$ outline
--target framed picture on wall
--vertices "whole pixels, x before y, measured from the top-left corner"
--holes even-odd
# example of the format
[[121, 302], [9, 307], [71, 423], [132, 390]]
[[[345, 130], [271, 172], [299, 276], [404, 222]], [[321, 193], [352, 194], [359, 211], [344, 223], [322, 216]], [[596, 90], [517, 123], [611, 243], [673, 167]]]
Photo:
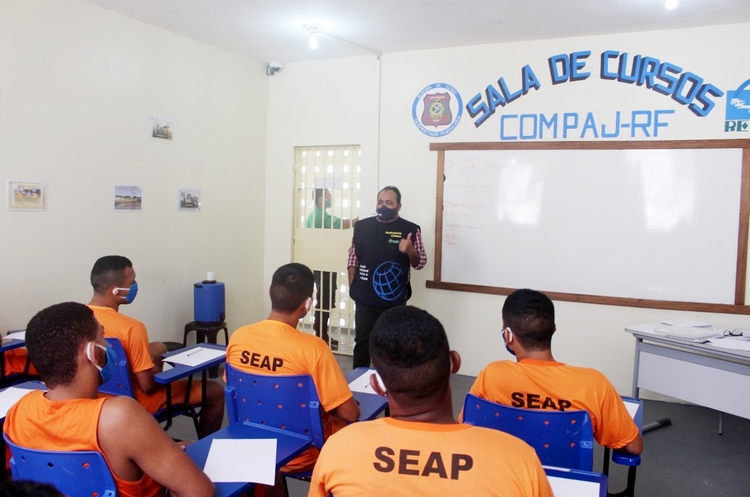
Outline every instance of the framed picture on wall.
[[142, 211], [142, 188], [139, 186], [115, 185], [114, 190], [114, 211]]
[[175, 123], [174, 119], [157, 116], [150, 116], [150, 125], [149, 130], [151, 139], [157, 141], [169, 143], [173, 142], [174, 138]]
[[46, 210], [46, 182], [36, 181], [6, 180], [6, 205], [8, 210], [31, 211]]
[[192, 211], [196, 212], [200, 211], [201, 201], [201, 190], [192, 188], [179, 188], [178, 193], [178, 210], [183, 211]]

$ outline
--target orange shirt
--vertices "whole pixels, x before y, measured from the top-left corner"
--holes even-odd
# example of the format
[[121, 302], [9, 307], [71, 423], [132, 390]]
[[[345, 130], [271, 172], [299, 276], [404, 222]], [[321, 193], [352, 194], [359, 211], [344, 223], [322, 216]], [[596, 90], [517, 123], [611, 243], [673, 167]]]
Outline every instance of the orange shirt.
[[331, 437], [324, 445], [313, 473], [309, 496], [314, 497], [368, 497], [376, 495], [444, 495], [502, 497], [552, 497], [553, 493], [534, 449], [521, 440], [499, 431], [462, 424], [440, 424], [404, 421], [391, 418], [380, 419], [350, 425]]
[[[28, 352], [24, 347], [9, 350], [4, 353], [5, 372], [6, 376], [13, 374], [24, 374], [24, 373], [28, 359]], [[32, 363], [29, 363], [29, 368], [27, 374], [32, 375], [38, 375], [38, 374]]]
[[[273, 375], [311, 375], [323, 409], [328, 412], [334, 410], [352, 397], [348, 384], [335, 358], [325, 342], [319, 338], [302, 332], [282, 322], [273, 320], [265, 320], [258, 323], [241, 327], [232, 334], [227, 349], [227, 362], [240, 370], [256, 374]], [[315, 463], [318, 451], [314, 448], [307, 451], [286, 466], [284, 471], [300, 471], [310, 469]], [[343, 420], [324, 414], [323, 419], [325, 435], [330, 435], [345, 425]]]
[[[52, 401], [46, 398], [45, 392], [35, 390], [25, 396], [10, 408], [5, 419], [3, 430], [10, 440], [20, 446], [40, 450], [75, 451], [97, 451], [104, 454], [98, 442], [98, 424], [101, 411], [106, 398], [90, 399], [75, 399], [63, 401]], [[146, 474], [138, 481], [125, 481], [113, 474], [119, 495], [123, 497], [150, 497], [164, 494], [165, 489]]]
[[[149, 349], [149, 338], [144, 324], [138, 320], [122, 314], [112, 308], [89, 305], [103, 328], [104, 337], [110, 337], [119, 339], [126, 353], [131, 371], [131, 381], [135, 398], [148, 411], [153, 414], [166, 405], [166, 393], [164, 389], [159, 389], [149, 395], [142, 391], [134, 374], [154, 368]], [[178, 393], [174, 393], [174, 399], [180, 398]]]
[[559, 362], [524, 359], [518, 362], [508, 361], [499, 361], [491, 363], [480, 373], [470, 391], [474, 395], [500, 404], [523, 408], [569, 410], [585, 410], [589, 413], [595, 438], [600, 445], [615, 449], [623, 447], [637, 438], [639, 431], [616, 390], [604, 375], [594, 369], [570, 366]]

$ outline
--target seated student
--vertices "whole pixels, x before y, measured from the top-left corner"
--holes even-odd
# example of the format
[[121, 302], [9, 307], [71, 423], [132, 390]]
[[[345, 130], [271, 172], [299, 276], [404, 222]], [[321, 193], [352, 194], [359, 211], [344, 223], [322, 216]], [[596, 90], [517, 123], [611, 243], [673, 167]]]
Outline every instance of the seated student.
[[503, 325], [503, 335], [507, 349], [516, 357], [516, 361], [499, 361], [491, 363], [480, 373], [470, 391], [474, 395], [498, 403], [520, 408], [570, 410], [586, 410], [590, 414], [594, 437], [600, 445], [615, 449], [621, 449], [636, 455], [641, 453], [643, 446], [641, 435], [616, 390], [604, 375], [594, 369], [571, 366], [555, 361], [551, 352], [551, 340], [556, 329], [553, 303], [544, 293], [528, 289], [515, 290], [506, 298], [502, 311]]
[[28, 354], [25, 348], [21, 347], [21, 348], [12, 349], [7, 351], [3, 354], [4, 366], [4, 370], [6, 377], [16, 374], [32, 376], [39, 376], [35, 368], [28, 359]]
[[37, 313], [28, 324], [26, 342], [30, 357], [48, 388], [48, 392], [33, 390], [8, 410], [3, 429], [6, 435], [15, 444], [32, 449], [69, 451], [91, 450], [103, 453], [112, 473], [120, 496], [127, 497], [164, 495], [166, 489], [174, 496], [214, 496], [215, 489], [207, 476], [197, 468], [180, 447], [168, 437], [162, 428], [146, 410], [130, 397], [98, 397], [98, 387], [112, 374], [113, 356], [104, 339], [101, 326], [90, 309], [82, 304], [68, 302], [52, 306]]
[[454, 495], [520, 497], [551, 497], [553, 493], [542, 467], [533, 449], [521, 440], [499, 431], [457, 423], [453, 416], [449, 373], [458, 371], [461, 362], [458, 353], [450, 350], [446, 334], [440, 322], [425, 311], [408, 305], [385, 310], [376, 323], [370, 337], [370, 351], [373, 364], [383, 380], [382, 388], [372, 374], [370, 381], [374, 390], [388, 399], [391, 416], [348, 426], [330, 438], [323, 447], [313, 474], [309, 496], [326, 497], [331, 494], [340, 497], [384, 495]]
[[[346, 380], [335, 358], [325, 342], [318, 337], [304, 333], [296, 329], [299, 320], [309, 312], [313, 300], [314, 274], [307, 266], [292, 262], [277, 269], [273, 276], [269, 292], [272, 306], [271, 312], [266, 320], [239, 328], [231, 335], [227, 351], [227, 362], [239, 370], [266, 375], [310, 375], [316, 387], [322, 409], [326, 412], [323, 416], [324, 431], [326, 437], [343, 427], [344, 425], [358, 420], [360, 411]], [[297, 472], [311, 470], [318, 456], [317, 448], [311, 448], [287, 464], [283, 470], [287, 472]]]
[[[126, 353], [131, 370], [132, 385], [136, 400], [152, 414], [166, 407], [166, 388], [154, 382], [154, 375], [162, 370], [161, 355], [166, 352], [166, 348], [162, 342], [150, 342], [144, 324], [137, 320], [119, 313], [119, 305], [127, 305], [133, 302], [138, 291], [135, 272], [130, 260], [121, 256], [104, 256], [97, 260], [92, 269], [90, 278], [94, 293], [89, 305], [104, 329], [104, 336], [119, 339]], [[223, 421], [224, 405], [223, 386], [216, 381], [208, 381], [206, 391], [206, 401], [200, 417], [201, 437], [219, 430]], [[187, 380], [181, 380], [171, 384], [173, 402], [181, 402], [185, 397]], [[202, 397], [201, 381], [194, 381], [191, 388], [189, 400], [192, 405], [201, 403]]]

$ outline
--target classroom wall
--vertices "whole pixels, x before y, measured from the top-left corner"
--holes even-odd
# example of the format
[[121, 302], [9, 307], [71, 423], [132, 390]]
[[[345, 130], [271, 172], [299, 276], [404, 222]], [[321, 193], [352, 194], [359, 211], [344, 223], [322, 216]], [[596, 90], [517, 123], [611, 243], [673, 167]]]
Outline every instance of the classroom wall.
[[[292, 261], [293, 238], [294, 146], [361, 145], [361, 166], [362, 202], [360, 218], [374, 213], [379, 182], [378, 178], [379, 146], [378, 139], [380, 75], [380, 58], [375, 55], [358, 57], [289, 64], [279, 73], [270, 78], [269, 85], [268, 135], [266, 165], [266, 207], [264, 240], [265, 258], [264, 291], [270, 284], [273, 273], [278, 267]], [[264, 312], [270, 312], [270, 300], [264, 298]], [[344, 271], [347, 255], [344, 251], [341, 255], [342, 267]]]
[[[42, 212], [16, 212], [0, 207], [0, 330], [23, 328], [36, 310], [67, 299], [87, 303], [92, 295], [88, 277], [95, 259], [105, 254], [123, 254], [133, 261], [140, 287], [136, 302], [120, 310], [145, 322], [152, 339], [182, 341], [182, 326], [193, 319], [193, 283], [204, 279], [207, 271], [215, 271], [218, 279], [226, 283], [227, 321], [231, 329], [261, 317], [263, 259], [264, 202], [267, 84], [264, 65], [76, 0], [5, 0], [0, 3], [0, 182], [8, 179], [47, 181], [47, 210]], [[141, 185], [144, 197], [142, 212], [113, 212], [113, 186]], [[150, 115], [162, 116], [175, 120], [173, 144], [150, 140]], [[178, 212], [177, 193], [179, 187], [201, 189], [201, 212]]]
[[[378, 135], [366, 138], [379, 141], [378, 186], [397, 184], [403, 192], [402, 216], [421, 225], [428, 250], [428, 268], [411, 274], [415, 293], [410, 303], [432, 311], [445, 325], [452, 345], [464, 358], [462, 373], [475, 375], [491, 360], [510, 358], [503, 348], [500, 332], [503, 297], [428, 289], [424, 282], [432, 278], [435, 244], [435, 205], [437, 153], [428, 151], [430, 142], [497, 141], [514, 135], [512, 129], [501, 130], [501, 114], [553, 114], [578, 113], [582, 125], [568, 133], [567, 140], [596, 139], [591, 131], [582, 136], [584, 120], [590, 111], [597, 124], [611, 126], [618, 111], [623, 119], [633, 117], [633, 111], [641, 111], [667, 125], [647, 128], [653, 133], [644, 138], [642, 129], [633, 136], [624, 128], [615, 140], [748, 138], [748, 135], [726, 133], [724, 118], [726, 96], [703, 95], [715, 105], [705, 117], [698, 116], [685, 104], [640, 85], [600, 79], [598, 55], [607, 50], [645, 55], [673, 65], [726, 92], [750, 78], [750, 55], [736, 49], [750, 41], [750, 24], [740, 24], [708, 28], [551, 40], [402, 53], [384, 54], [382, 63]], [[750, 319], [745, 316], [692, 313], [562, 302], [556, 302], [558, 332], [553, 342], [555, 357], [560, 361], [601, 369], [622, 393], [631, 393], [634, 342], [623, 330], [625, 325], [681, 317], [706, 320], [723, 325], [750, 329]], [[415, 125], [411, 116], [421, 90], [434, 83], [447, 83], [462, 96], [464, 106], [475, 94], [483, 94], [490, 84], [500, 92], [499, 78], [503, 77], [509, 94], [522, 88], [521, 71], [524, 66], [530, 66], [541, 84], [498, 110], [477, 128], [464, 108], [462, 120], [445, 136], [426, 136]], [[274, 99], [276, 81], [271, 83], [269, 113], [269, 162], [292, 151], [270, 146], [286, 130], [270, 125], [273, 116], [292, 112], [306, 105], [309, 95], [284, 91], [284, 100]], [[591, 51], [583, 72], [592, 72], [588, 79], [552, 84], [548, 60], [552, 55]], [[316, 103], [329, 111], [311, 114], [296, 113], [296, 127], [326, 130], [340, 120], [344, 110], [337, 95], [320, 95]], [[319, 63], [289, 64], [285, 88], [304, 87], [308, 78], [325, 72]], [[291, 188], [285, 187], [267, 199], [267, 206], [291, 203]], [[339, 62], [345, 66], [339, 72], [353, 85], [365, 85], [369, 76], [346, 70], [346, 61]], [[267, 241], [266, 257], [271, 259], [270, 242], [277, 253], [289, 253], [289, 243], [283, 240]], [[284, 137], [288, 147], [309, 141], [306, 131]], [[327, 144], [334, 144], [339, 137], [335, 133], [323, 135]]]

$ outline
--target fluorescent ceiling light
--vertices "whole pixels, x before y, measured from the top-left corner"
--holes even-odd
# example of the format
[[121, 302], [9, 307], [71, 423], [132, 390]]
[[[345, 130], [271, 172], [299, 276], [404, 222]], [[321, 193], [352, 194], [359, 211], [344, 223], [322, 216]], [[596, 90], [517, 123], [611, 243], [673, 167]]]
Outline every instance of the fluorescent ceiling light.
[[309, 42], [311, 50], [316, 50], [318, 47], [318, 40], [317, 35], [321, 30], [320, 26], [313, 24], [307, 24], [302, 27], [308, 30], [309, 34]]

